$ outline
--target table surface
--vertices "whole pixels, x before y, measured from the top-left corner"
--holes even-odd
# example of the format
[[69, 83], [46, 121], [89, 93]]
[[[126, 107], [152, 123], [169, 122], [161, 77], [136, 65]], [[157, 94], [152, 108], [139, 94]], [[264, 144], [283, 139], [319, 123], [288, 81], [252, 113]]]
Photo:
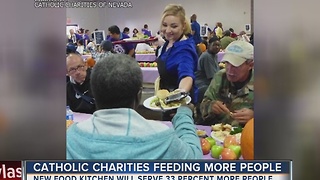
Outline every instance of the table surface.
[[142, 72], [143, 76], [143, 82], [146, 83], [154, 83], [156, 79], [157, 79], [159, 75], [157, 67], [141, 67]]
[[[88, 119], [91, 115], [91, 114], [78, 113], [74, 112], [74, 121], [76, 122], [80, 122]], [[205, 130], [208, 136], [209, 135], [211, 134], [211, 127], [209, 126], [196, 125], [196, 128], [200, 130]], [[160, 121], [170, 127], [172, 127], [172, 123], [169, 121]], [[204, 155], [203, 158], [204, 159], [209, 159], [213, 160], [215, 159], [211, 157], [210, 153], [208, 155]]]
[[135, 54], [135, 59], [138, 61], [145, 61], [154, 62], [156, 59], [155, 53], [151, 53], [147, 54]]

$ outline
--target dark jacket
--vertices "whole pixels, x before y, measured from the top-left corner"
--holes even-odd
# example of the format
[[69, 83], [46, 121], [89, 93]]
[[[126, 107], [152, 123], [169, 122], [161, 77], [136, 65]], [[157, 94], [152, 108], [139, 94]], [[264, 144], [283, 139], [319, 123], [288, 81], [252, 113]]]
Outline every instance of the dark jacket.
[[[85, 80], [81, 85], [77, 83], [75, 84], [70, 81], [67, 84], [67, 105], [70, 106], [71, 110], [75, 112], [85, 113], [89, 113], [92, 114], [96, 109], [94, 102], [93, 96], [90, 87], [90, 79], [91, 69], [88, 68], [87, 73], [86, 79]], [[80, 94], [82, 94], [88, 97], [89, 100], [93, 102], [91, 103], [89, 102], [82, 97], [81, 96]], [[76, 90], [79, 92], [78, 94], [76, 91]]]

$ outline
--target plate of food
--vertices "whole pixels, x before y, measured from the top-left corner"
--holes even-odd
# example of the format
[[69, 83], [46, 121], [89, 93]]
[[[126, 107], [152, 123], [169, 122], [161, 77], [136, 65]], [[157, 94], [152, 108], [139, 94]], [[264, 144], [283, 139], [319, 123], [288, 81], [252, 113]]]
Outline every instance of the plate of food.
[[212, 128], [211, 137], [215, 139], [218, 142], [223, 143], [225, 138], [230, 135], [234, 135], [239, 143], [240, 145], [241, 133], [242, 128], [237, 127], [233, 127], [229, 124], [224, 124], [220, 123], [211, 126]]
[[[186, 96], [186, 97], [180, 100], [171, 102], [166, 104], [165, 101], [166, 98], [171, 95], [177, 92], [170, 92], [166, 90], [159, 90], [156, 96], [153, 96], [146, 99], [143, 103], [143, 105], [147, 108], [151, 110], [158, 111], [163, 111], [170, 110], [175, 109], [179, 107], [183, 104], [187, 104], [191, 102], [191, 98], [190, 96]], [[162, 105], [163, 110], [161, 108]]]

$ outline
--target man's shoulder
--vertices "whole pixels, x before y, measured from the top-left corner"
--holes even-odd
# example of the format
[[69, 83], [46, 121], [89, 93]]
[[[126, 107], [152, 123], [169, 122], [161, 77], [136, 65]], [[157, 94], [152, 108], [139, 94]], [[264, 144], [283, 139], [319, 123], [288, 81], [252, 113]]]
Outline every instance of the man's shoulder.
[[199, 59], [206, 59], [211, 58], [211, 56], [209, 52], [207, 51], [203, 52], [200, 56]]
[[215, 77], [220, 77], [221, 78], [225, 76], [226, 72], [226, 70], [224, 69], [219, 70], [216, 74]]
[[224, 84], [226, 83], [221, 83], [227, 81], [226, 74], [226, 70], [224, 69], [221, 70], [217, 71], [214, 76], [215, 86], [219, 85], [219, 86], [223, 84]]

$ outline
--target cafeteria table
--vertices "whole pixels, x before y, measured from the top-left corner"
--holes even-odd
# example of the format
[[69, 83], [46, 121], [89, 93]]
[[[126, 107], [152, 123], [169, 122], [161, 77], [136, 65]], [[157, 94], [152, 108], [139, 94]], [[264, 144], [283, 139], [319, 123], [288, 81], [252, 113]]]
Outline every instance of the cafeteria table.
[[[74, 121], [76, 122], [80, 122], [88, 119], [91, 115], [91, 114], [78, 113], [74, 112]], [[211, 133], [211, 126], [205, 126], [199, 125], [195, 125], [197, 129], [206, 131], [207, 135], [210, 135]], [[203, 159], [209, 159], [213, 160], [215, 159], [211, 157], [210, 153], [207, 155], [203, 155]], [[172, 125], [171, 121], [160, 121], [170, 127], [172, 127]], [[218, 142], [217, 143], [218, 145]]]
[[137, 54], [136, 52], [135, 57], [135, 59], [139, 62], [154, 62], [156, 59], [155, 53], [143, 54]]
[[141, 67], [142, 72], [143, 76], [143, 83], [154, 83], [157, 78], [159, 75], [157, 67]]
[[85, 60], [90, 57], [91, 57], [91, 54], [87, 54], [85, 55], [81, 55], [84, 60]]

